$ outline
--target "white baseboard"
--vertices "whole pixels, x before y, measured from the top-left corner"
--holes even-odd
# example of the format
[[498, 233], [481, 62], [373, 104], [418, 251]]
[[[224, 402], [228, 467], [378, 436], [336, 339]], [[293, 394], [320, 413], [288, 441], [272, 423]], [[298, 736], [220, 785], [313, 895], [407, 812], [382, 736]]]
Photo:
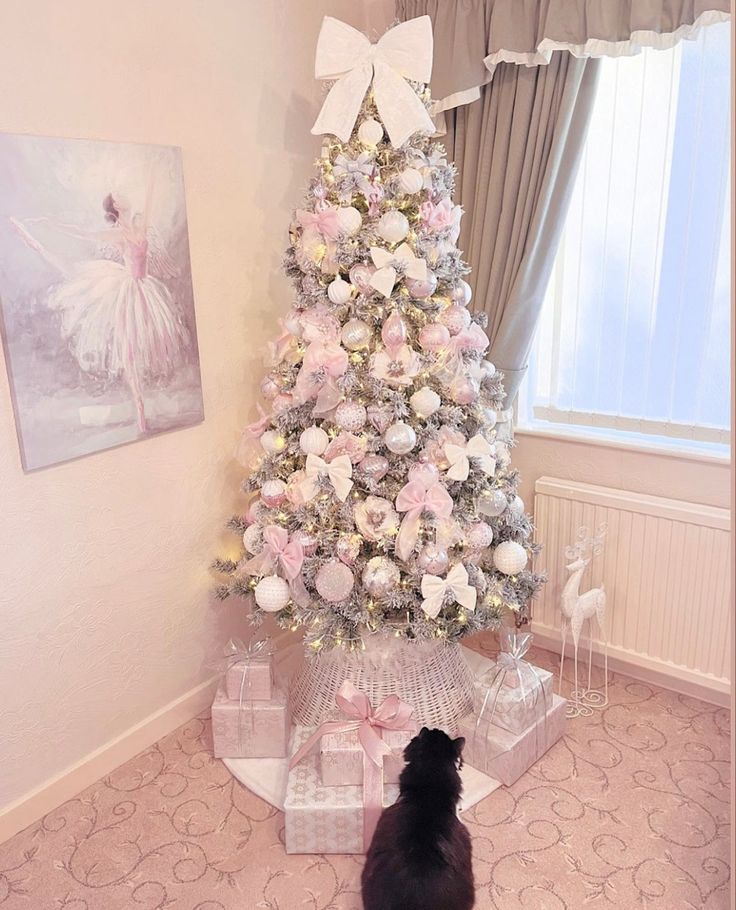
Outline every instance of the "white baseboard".
[[[712, 676], [625, 649], [608, 645], [608, 662], [609, 670], [627, 675], [633, 678], [723, 707], [731, 707], [731, 686], [728, 680]], [[552, 626], [532, 621], [532, 630], [534, 634], [534, 643], [543, 648], [560, 654], [561, 648], [560, 630]], [[602, 661], [602, 643], [593, 641], [593, 664], [600, 665]], [[568, 635], [566, 661], [572, 657], [572, 641]], [[587, 659], [588, 644], [586, 639], [584, 652]]]
[[211, 704], [218, 677], [213, 676], [88, 755], [6, 807], [0, 808], [0, 844], [83, 790], [203, 711]]

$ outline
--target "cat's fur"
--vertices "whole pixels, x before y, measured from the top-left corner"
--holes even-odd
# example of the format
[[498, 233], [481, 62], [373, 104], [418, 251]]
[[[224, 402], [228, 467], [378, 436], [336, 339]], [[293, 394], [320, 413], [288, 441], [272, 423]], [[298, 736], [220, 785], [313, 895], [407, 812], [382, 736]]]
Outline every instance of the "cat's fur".
[[471, 910], [475, 901], [471, 839], [466, 827], [457, 819], [456, 808], [462, 788], [458, 767], [462, 766], [463, 738], [452, 739], [440, 730], [429, 730], [425, 726], [406, 748], [404, 754], [407, 764], [400, 775], [400, 796], [396, 803], [383, 811], [367, 855], [362, 877], [363, 910]]

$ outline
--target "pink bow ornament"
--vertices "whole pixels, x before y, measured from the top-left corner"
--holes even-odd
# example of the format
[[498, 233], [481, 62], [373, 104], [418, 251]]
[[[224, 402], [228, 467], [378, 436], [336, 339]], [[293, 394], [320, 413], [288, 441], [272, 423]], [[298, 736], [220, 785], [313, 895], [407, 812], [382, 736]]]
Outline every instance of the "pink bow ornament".
[[311, 453], [307, 455], [305, 471], [306, 476], [300, 487], [306, 501], [311, 501], [321, 489], [320, 478], [326, 478], [333, 488], [338, 499], [345, 501], [353, 486], [352, 475], [352, 464], [350, 458], [346, 455], [339, 455], [329, 463], [317, 455]]
[[340, 345], [334, 342], [312, 342], [305, 352], [301, 368], [295, 383], [296, 398], [301, 402], [305, 402], [317, 396], [325, 383], [344, 374], [348, 366], [348, 354]]
[[325, 734], [357, 731], [359, 741], [363, 750], [363, 817], [364, 849], [368, 848], [382, 810], [383, 796], [383, 758], [392, 752], [383, 739], [382, 730], [409, 730], [413, 708], [399, 699], [396, 695], [390, 695], [375, 710], [365, 694], [359, 691], [350, 680], [345, 680], [336, 696], [336, 703], [346, 717], [342, 720], [326, 721], [315, 730], [290, 760], [288, 767], [292, 768], [314, 749]]
[[494, 474], [496, 468], [495, 447], [479, 434], [471, 438], [465, 445], [455, 445], [448, 443], [445, 447], [445, 452], [449, 465], [446, 476], [452, 480], [465, 481], [469, 474], [471, 457], [476, 462], [480, 470], [489, 475]]
[[449, 518], [453, 509], [453, 501], [446, 489], [437, 480], [427, 487], [419, 481], [409, 481], [396, 497], [396, 509], [400, 512], [405, 512], [396, 540], [395, 551], [399, 558], [406, 561], [413, 551], [417, 540], [421, 515], [426, 511], [433, 513], [436, 517], [444, 519]]
[[371, 247], [370, 250], [372, 259], [377, 269], [370, 279], [370, 284], [386, 298], [390, 298], [400, 273], [403, 276], [426, 281], [427, 265], [424, 259], [418, 258], [407, 243], [402, 243], [396, 250], [391, 251], [378, 247]]
[[261, 551], [247, 562], [244, 567], [246, 573], [254, 575], [267, 575], [276, 568], [288, 580], [292, 598], [300, 605], [305, 605], [310, 601], [301, 576], [304, 554], [302, 543], [282, 527], [272, 525], [264, 528], [263, 533], [264, 546]]
[[444, 604], [447, 594], [451, 595], [452, 599], [471, 612], [475, 610], [477, 595], [476, 589], [468, 584], [468, 573], [463, 563], [458, 563], [449, 570], [446, 578], [429, 574], [423, 575], [421, 583], [421, 591], [424, 598], [421, 608], [429, 618], [434, 619], [438, 616]]
[[321, 235], [324, 239], [329, 240], [336, 241], [339, 235], [338, 216], [337, 209], [331, 206], [328, 206], [319, 210], [312, 212], [304, 210], [297, 210], [296, 215], [299, 223], [303, 230], [308, 231], [313, 231]]

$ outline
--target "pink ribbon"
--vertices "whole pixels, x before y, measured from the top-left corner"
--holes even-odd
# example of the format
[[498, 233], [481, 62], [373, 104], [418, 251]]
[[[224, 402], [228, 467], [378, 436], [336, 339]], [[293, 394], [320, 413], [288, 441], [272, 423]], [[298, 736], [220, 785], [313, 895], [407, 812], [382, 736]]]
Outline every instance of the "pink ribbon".
[[400, 512], [406, 512], [397, 535], [395, 551], [401, 560], [407, 560], [413, 551], [418, 536], [420, 517], [424, 511], [429, 511], [439, 518], [446, 519], [450, 517], [453, 507], [453, 501], [448, 492], [440, 482], [436, 481], [427, 487], [419, 481], [409, 481], [396, 497], [396, 509]]
[[357, 731], [359, 741], [363, 750], [363, 832], [364, 850], [368, 849], [383, 807], [383, 757], [392, 753], [383, 739], [383, 730], [409, 730], [413, 708], [399, 699], [396, 695], [390, 695], [374, 710], [367, 696], [356, 688], [350, 680], [345, 680], [335, 698], [336, 703], [346, 716], [344, 720], [326, 721], [315, 730], [290, 760], [288, 767], [292, 768], [316, 746], [322, 736], [332, 733]]
[[344, 374], [348, 366], [348, 354], [340, 345], [334, 342], [312, 342], [308, 347], [304, 355], [303, 363], [295, 383], [295, 389], [298, 400], [305, 403], [310, 399], [316, 397], [326, 382], [331, 378], [336, 378]]
[[262, 550], [245, 564], [244, 569], [250, 574], [264, 574], [272, 569], [275, 564], [281, 569], [288, 580], [292, 581], [300, 574], [304, 559], [304, 553], [302, 544], [298, 539], [290, 538], [287, 530], [276, 525], [271, 525], [264, 528], [263, 533], [264, 546]]
[[338, 213], [336, 209], [331, 206], [320, 211], [312, 212], [304, 210], [297, 210], [296, 214], [298, 222], [304, 230], [314, 230], [321, 234], [324, 238], [334, 241], [338, 239], [339, 234], [338, 217]]

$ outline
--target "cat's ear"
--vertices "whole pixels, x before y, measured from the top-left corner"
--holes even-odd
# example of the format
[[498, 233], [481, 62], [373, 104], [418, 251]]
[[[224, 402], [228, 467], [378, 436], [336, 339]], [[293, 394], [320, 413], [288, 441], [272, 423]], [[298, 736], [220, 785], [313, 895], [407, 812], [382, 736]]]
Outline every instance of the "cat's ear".
[[428, 730], [430, 729], [425, 726], [423, 726], [419, 732], [419, 736], [425, 737], [430, 731]]
[[465, 744], [465, 737], [459, 737], [455, 739], [454, 738], [453, 743], [455, 751], [455, 755], [457, 760], [461, 760], [463, 751]]

